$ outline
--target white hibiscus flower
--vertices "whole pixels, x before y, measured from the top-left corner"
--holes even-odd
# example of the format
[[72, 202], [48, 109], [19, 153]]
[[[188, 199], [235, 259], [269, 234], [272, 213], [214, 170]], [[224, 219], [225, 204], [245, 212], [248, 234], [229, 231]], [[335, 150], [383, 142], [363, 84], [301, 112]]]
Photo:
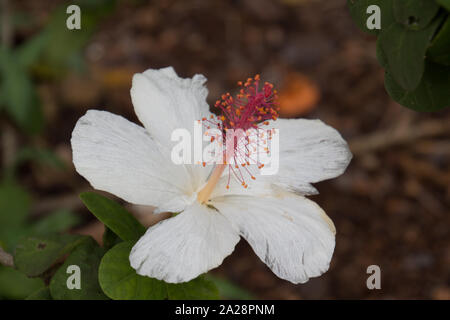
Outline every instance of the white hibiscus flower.
[[[72, 135], [73, 162], [78, 173], [87, 179], [95, 189], [109, 192], [133, 204], [155, 206], [158, 212], [170, 211], [179, 214], [150, 227], [133, 248], [130, 255], [130, 264], [139, 274], [173, 283], [188, 281], [220, 265], [225, 257], [231, 254], [241, 237], [246, 239], [260, 259], [279, 277], [295, 283], [302, 283], [327, 271], [335, 247], [335, 229], [332, 222], [318, 205], [303, 196], [318, 193], [311, 184], [343, 174], [352, 156], [346, 143], [337, 131], [318, 120], [292, 119], [270, 120], [268, 125], [279, 129], [279, 172], [274, 176], [259, 176], [247, 183], [223, 173], [224, 166], [176, 165], [171, 161], [171, 133], [178, 128], [192, 129], [194, 121], [212, 117], [206, 102], [207, 90], [204, 85], [206, 78], [197, 74], [191, 79], [180, 79], [171, 67], [134, 75], [131, 91], [131, 95], [136, 114], [145, 127], [139, 126], [121, 117], [104, 111], [90, 110], [78, 121]], [[224, 127], [232, 121], [221, 117]], [[255, 124], [260, 120], [251, 118]]]

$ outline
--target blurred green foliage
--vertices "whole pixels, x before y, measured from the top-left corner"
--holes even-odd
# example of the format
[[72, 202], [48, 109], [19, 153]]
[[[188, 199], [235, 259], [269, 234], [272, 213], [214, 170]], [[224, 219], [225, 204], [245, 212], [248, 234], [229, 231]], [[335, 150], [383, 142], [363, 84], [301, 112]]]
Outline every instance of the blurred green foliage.
[[80, 222], [80, 218], [71, 212], [65, 209], [61, 209], [50, 213], [34, 223], [30, 218], [31, 201], [31, 197], [28, 192], [13, 180], [0, 181], [0, 243], [3, 248], [8, 251], [13, 251], [20, 239], [30, 236], [38, 236], [42, 235], [62, 232], [71, 228]]
[[18, 57], [15, 52], [5, 48], [0, 48], [0, 75], [1, 79], [0, 86], [1, 97], [0, 104], [0, 108], [4, 110], [18, 126], [30, 134], [34, 134], [40, 131], [43, 125], [43, 117], [39, 100], [33, 82], [29, 76], [26, 68], [20, 64]]
[[37, 134], [43, 129], [44, 119], [41, 108], [41, 102], [37, 94], [35, 82], [39, 79], [53, 79], [63, 76], [69, 70], [82, 71], [83, 67], [82, 51], [95, 31], [99, 21], [114, 9], [116, 1], [112, 0], [102, 0], [92, 1], [85, 0], [77, 2], [81, 9], [81, 16], [82, 26], [80, 30], [69, 30], [66, 26], [67, 15], [66, 10], [67, 5], [61, 6], [53, 12], [46, 27], [29, 40], [15, 48], [0, 47], [0, 106], [21, 129], [30, 134]]
[[[380, 63], [385, 69], [385, 87], [390, 96], [400, 104], [417, 111], [436, 111], [450, 106], [450, 97], [448, 93], [450, 85], [450, 0], [347, 0], [351, 16], [361, 30], [378, 36], [377, 47], [377, 56]], [[381, 29], [368, 29], [366, 24], [370, 14], [366, 12], [369, 5], [379, 5], [381, 12]]]
[[108, 15], [116, 7], [116, 0], [97, 0], [95, 1], [83, 0], [76, 3], [81, 9], [81, 30], [69, 30], [66, 26], [66, 22], [68, 15], [66, 12], [67, 5], [58, 8], [52, 15], [45, 29], [33, 39], [34, 45], [28, 46], [26, 56], [40, 58], [39, 64], [34, 66], [34, 70], [39, 74], [53, 77], [61, 76], [69, 69], [79, 70], [82, 66], [83, 60], [81, 56], [82, 50], [86, 45], [94, 33], [101, 19]]
[[[64, 169], [64, 164], [54, 153], [49, 150], [32, 146], [22, 146], [14, 156], [12, 163], [6, 163], [1, 171], [0, 184], [0, 246], [8, 252], [15, 254], [15, 262], [17, 270], [7, 267], [0, 267], [0, 298], [15, 299], [22, 299], [32, 294], [30, 298], [48, 298], [50, 291], [44, 287], [43, 279], [26, 277], [41, 275], [63, 255], [71, 251], [85, 237], [58, 234], [80, 223], [80, 217], [63, 208], [48, 213], [43, 217], [35, 217], [31, 215], [32, 196], [17, 180], [18, 169], [26, 162], [30, 161]], [[11, 47], [3, 40], [0, 49], [0, 115], [4, 115], [26, 135], [35, 135], [41, 133], [44, 126], [44, 118], [37, 90], [37, 83], [44, 81], [52, 81], [64, 76], [69, 71], [82, 71], [83, 67], [82, 51], [95, 31], [100, 21], [115, 8], [116, 0], [102, 0], [94, 1], [82, 0], [77, 2], [81, 9], [81, 30], [69, 30], [66, 26], [66, 19], [70, 16], [66, 12], [67, 5], [62, 5], [51, 14], [46, 26], [32, 37], [17, 45]], [[24, 14], [15, 12], [9, 12], [11, 17], [9, 29], [14, 33], [14, 28], [26, 26], [31, 19]]]

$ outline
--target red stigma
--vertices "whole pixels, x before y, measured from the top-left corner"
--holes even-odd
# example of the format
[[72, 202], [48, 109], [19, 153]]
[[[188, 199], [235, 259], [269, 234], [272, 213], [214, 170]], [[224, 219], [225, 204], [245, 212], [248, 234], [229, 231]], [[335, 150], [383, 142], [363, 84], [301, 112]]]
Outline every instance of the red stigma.
[[257, 75], [253, 78], [248, 78], [246, 82], [239, 81], [238, 84], [241, 87], [238, 94], [234, 98], [228, 93], [222, 95], [221, 100], [216, 101], [215, 106], [221, 110], [221, 116], [217, 117], [222, 121], [222, 129], [241, 129], [245, 131], [251, 128], [257, 129], [260, 123], [268, 124], [267, 120], [276, 120], [278, 116], [279, 107], [277, 103], [277, 91], [273, 89], [273, 85], [266, 81], [261, 87], [260, 82], [260, 76]]
[[[228, 148], [227, 131], [231, 129], [235, 131], [238, 130], [245, 132], [245, 136], [240, 136], [246, 139], [245, 145], [240, 145], [234, 144], [234, 149], [231, 153], [231, 159], [227, 158], [226, 152], [224, 152], [224, 164], [228, 166], [228, 178], [227, 189], [229, 188], [230, 176], [232, 173], [245, 189], [249, 185], [245, 182], [244, 175], [250, 176], [254, 181], [255, 177], [250, 171], [250, 160], [257, 165], [258, 170], [265, 166], [256, 159], [257, 154], [256, 150], [262, 148], [268, 154], [267, 140], [271, 140], [272, 131], [268, 132], [268, 136], [262, 140], [255, 134], [249, 134], [247, 130], [252, 129], [260, 129], [260, 126], [268, 125], [270, 120], [276, 120], [278, 116], [279, 107], [277, 102], [278, 96], [271, 83], [267, 82], [261, 83], [260, 76], [257, 75], [253, 78], [249, 78], [244, 82], [240, 81], [237, 83], [240, 88], [238, 94], [234, 97], [229, 93], [223, 94], [220, 100], [216, 101], [214, 106], [220, 110], [220, 115], [216, 116], [217, 122], [212, 118], [210, 119], [202, 118], [203, 126], [210, 130], [211, 126], [219, 129], [222, 133], [221, 136], [211, 137], [211, 143], [221, 137], [224, 146]], [[229, 163], [232, 159], [234, 164]], [[203, 166], [207, 165], [203, 162]]]

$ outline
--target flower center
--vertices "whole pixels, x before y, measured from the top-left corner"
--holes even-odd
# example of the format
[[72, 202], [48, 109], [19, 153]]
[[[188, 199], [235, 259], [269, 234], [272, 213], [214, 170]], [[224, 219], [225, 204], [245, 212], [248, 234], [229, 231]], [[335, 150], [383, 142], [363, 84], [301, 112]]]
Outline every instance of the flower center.
[[[260, 170], [264, 165], [259, 161], [258, 152], [270, 153], [266, 142], [271, 139], [273, 130], [263, 130], [262, 126], [269, 124], [269, 120], [277, 120], [279, 108], [277, 101], [277, 92], [269, 81], [261, 85], [260, 76], [256, 74], [255, 78], [249, 78], [244, 82], [238, 81], [240, 87], [239, 92], [234, 98], [228, 93], [222, 95], [221, 100], [216, 101], [215, 107], [219, 109], [220, 115], [202, 119], [202, 123], [206, 130], [205, 135], [209, 134], [208, 130], [212, 128], [219, 129], [220, 134], [211, 136], [211, 142], [215, 141], [224, 147], [222, 162], [216, 166], [204, 188], [198, 194], [198, 201], [202, 203], [207, 201], [224, 170], [228, 166], [228, 177], [227, 190], [229, 186], [231, 173], [235, 176], [244, 188], [249, 187], [244, 177], [249, 176], [255, 180], [255, 175], [251, 171], [251, 164], [256, 164]], [[203, 162], [204, 167], [207, 162]]]

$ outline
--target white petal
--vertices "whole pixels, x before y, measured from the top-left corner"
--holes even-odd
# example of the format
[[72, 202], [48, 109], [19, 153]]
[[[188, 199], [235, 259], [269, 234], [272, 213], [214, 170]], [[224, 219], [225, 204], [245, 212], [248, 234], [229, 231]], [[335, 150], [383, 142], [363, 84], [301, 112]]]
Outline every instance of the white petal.
[[249, 243], [260, 259], [280, 278], [296, 283], [305, 283], [309, 278], [319, 276], [328, 270], [335, 244], [334, 227], [331, 221], [317, 204], [303, 197], [291, 193], [277, 198], [262, 198], [243, 196], [233, 196], [214, 199], [211, 204], [223, 214], [239, 229], [240, 233]]
[[77, 172], [88, 180], [94, 188], [109, 192], [131, 203], [145, 205], [164, 206], [167, 211], [182, 211], [189, 201], [188, 197], [191, 192], [189, 185], [189, 176], [182, 166], [175, 166], [168, 157], [160, 152], [157, 146], [145, 129], [121, 117], [108, 112], [93, 110], [89, 110], [84, 116], [79, 119], [72, 134], [73, 161]]
[[271, 123], [274, 127], [279, 129], [279, 137], [280, 147], [279, 160], [280, 164], [278, 174], [270, 176], [277, 185], [305, 194], [311, 194], [308, 192], [309, 184], [336, 177], [343, 173], [351, 160], [352, 155], [345, 140], [341, 136], [338, 131], [319, 120], [295, 119], [279, 119]]
[[148, 229], [146, 233], [133, 248], [130, 255], [131, 266], [141, 275], [147, 276], [171, 283], [185, 282], [195, 278], [201, 274], [220, 265], [225, 257], [231, 254], [240, 238], [237, 232], [225, 217], [213, 209], [195, 202], [191, 207], [174, 217], [163, 221]]
[[[229, 178], [227, 173], [223, 175], [214, 189], [210, 197], [212, 199], [219, 197], [240, 195], [241, 196], [256, 196], [261, 197], [272, 196], [275, 194], [283, 194], [287, 192], [286, 188], [283, 184], [277, 183], [276, 176], [268, 176], [258, 175], [254, 169], [255, 180], [252, 179], [250, 174], [244, 172], [243, 174], [247, 188], [243, 187], [241, 182], [231, 173]], [[304, 183], [296, 182], [297, 190], [303, 195], [309, 195], [318, 194], [318, 191], [313, 186], [308, 183]], [[228, 172], [227, 168], [224, 172]], [[227, 184], [229, 187], [227, 190]]]
[[184, 79], [177, 76], [172, 67], [157, 70], [149, 69], [143, 73], [134, 75], [132, 84], [131, 93], [132, 100], [137, 116], [151, 134], [158, 141], [162, 143], [170, 142], [170, 138], [173, 130], [179, 128], [185, 128], [192, 131], [194, 122], [201, 119], [206, 116], [210, 115], [206, 98], [208, 91], [204, 85], [206, 78], [201, 75], [195, 75], [192, 79], [188, 78]]
[[[280, 189], [290, 190], [303, 195], [318, 194], [317, 190], [310, 184], [335, 177], [343, 173], [350, 161], [352, 156], [347, 144], [337, 131], [318, 120], [294, 119], [279, 119], [271, 122], [267, 128], [279, 128], [279, 170], [273, 175], [261, 175], [255, 164], [234, 170], [244, 179], [249, 188], [243, 188], [232, 172], [228, 179], [228, 169], [226, 169], [212, 196], [216, 197], [233, 195], [264, 196], [280, 192]], [[251, 175], [255, 176], [256, 180], [251, 180]], [[277, 158], [272, 155], [272, 160]], [[230, 188], [225, 188], [228, 183]], [[274, 163], [269, 163], [270, 167]]]
[[[185, 79], [178, 77], [172, 67], [156, 70], [150, 69], [140, 74], [135, 74], [132, 81], [131, 96], [135, 111], [139, 119], [144, 125], [150, 134], [159, 143], [164, 146], [170, 151], [176, 143], [171, 141], [172, 132], [176, 129], [184, 128], [188, 130], [191, 134], [192, 139], [194, 139], [193, 130], [194, 126], [194, 122], [211, 115], [206, 99], [208, 92], [204, 85], [206, 78], [202, 75], [196, 75], [192, 78]], [[210, 171], [210, 168], [204, 168], [200, 165], [193, 165], [188, 167], [196, 188], [200, 187], [204, 182]]]

